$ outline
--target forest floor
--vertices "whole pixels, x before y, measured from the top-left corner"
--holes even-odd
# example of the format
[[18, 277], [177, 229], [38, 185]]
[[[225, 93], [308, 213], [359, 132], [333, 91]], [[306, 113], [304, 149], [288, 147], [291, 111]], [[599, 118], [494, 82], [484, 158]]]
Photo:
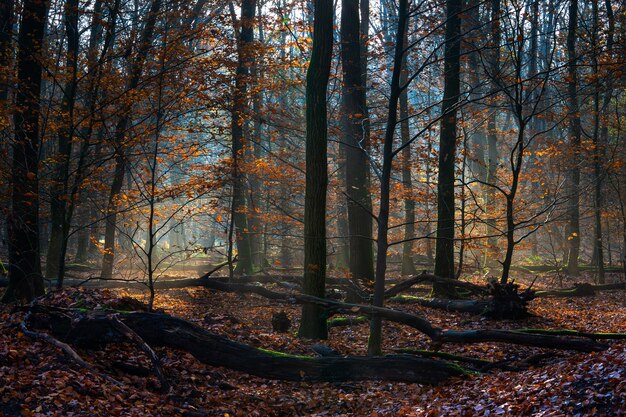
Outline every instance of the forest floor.
[[[615, 416], [626, 415], [626, 343], [609, 341], [610, 348], [602, 352], [585, 354], [492, 343], [469, 345], [444, 345], [442, 351], [495, 361], [502, 360], [516, 361], [545, 352], [534, 366], [524, 371], [510, 372], [495, 370], [480, 375], [450, 380], [438, 387], [386, 382], [315, 383], [273, 381], [226, 369], [204, 365], [188, 354], [167, 348], [155, 348], [172, 388], [168, 393], [160, 393], [148, 358], [136, 346], [129, 344], [110, 345], [102, 350], [77, 350], [84, 359], [124, 384], [117, 386], [73, 364], [59, 350], [44, 342], [33, 341], [18, 330], [24, 314], [2, 305], [0, 312], [0, 416], [281, 416]], [[300, 307], [281, 304], [253, 295], [243, 296], [197, 288], [159, 291], [155, 308], [193, 322], [213, 332], [258, 347], [297, 354], [312, 355], [311, 346], [317, 342], [297, 339], [296, 334]], [[530, 310], [535, 316], [521, 322], [485, 320], [473, 315], [447, 312], [409, 305], [388, 305], [423, 315], [440, 327], [450, 329], [500, 328], [507, 329], [524, 327], [558, 329], [564, 328], [590, 332], [626, 332], [626, 291], [613, 291], [586, 298], [544, 298], [531, 301]], [[146, 299], [140, 290], [82, 289], [65, 289], [49, 297], [46, 303], [66, 307], [79, 305], [97, 308], [123, 296]], [[368, 325], [332, 328], [327, 345], [345, 355], [362, 355], [366, 353]], [[428, 348], [428, 339], [413, 329], [392, 323], [384, 323], [385, 353], [393, 353], [396, 348]], [[283, 334], [272, 332], [271, 315], [282, 310], [292, 319], [292, 331]], [[553, 276], [543, 275], [533, 288], [555, 287]], [[141, 375], [133, 375], [120, 369], [119, 363], [135, 366]], [[624, 279], [615, 275], [612, 280]]]

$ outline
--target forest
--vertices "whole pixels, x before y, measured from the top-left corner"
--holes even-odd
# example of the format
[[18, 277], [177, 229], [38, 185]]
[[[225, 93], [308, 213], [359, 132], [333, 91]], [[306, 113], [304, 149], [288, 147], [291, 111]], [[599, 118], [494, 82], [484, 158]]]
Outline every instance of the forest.
[[626, 2], [614, 0], [0, 0], [0, 416], [240, 416], [623, 416], [626, 406]]

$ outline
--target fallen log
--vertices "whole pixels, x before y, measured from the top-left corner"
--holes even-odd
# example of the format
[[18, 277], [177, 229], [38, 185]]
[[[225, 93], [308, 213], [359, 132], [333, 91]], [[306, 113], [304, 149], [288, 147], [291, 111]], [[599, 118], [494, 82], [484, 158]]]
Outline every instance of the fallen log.
[[378, 316], [386, 320], [406, 325], [416, 329], [429, 337], [436, 343], [467, 343], [500, 342], [555, 349], [574, 350], [588, 352], [604, 350], [607, 346], [594, 341], [581, 338], [572, 338], [549, 335], [523, 335], [512, 331], [490, 330], [469, 330], [465, 331], [445, 330], [435, 327], [426, 319], [420, 316], [396, 310], [368, 305], [347, 303], [305, 295], [279, 293], [260, 286], [245, 284], [235, 284], [209, 280], [204, 280], [205, 287], [228, 292], [257, 294], [269, 299], [297, 304], [315, 304], [324, 308], [331, 314], [338, 313], [352, 315]]
[[505, 361], [496, 362], [475, 358], [457, 355], [445, 352], [427, 350], [411, 348], [399, 348], [394, 350], [395, 352], [416, 355], [429, 358], [436, 358], [443, 359], [447, 361], [460, 362], [469, 364], [481, 373], [484, 370], [496, 368], [511, 371], [516, 371], [520, 369], [511, 366]]
[[[224, 367], [265, 378], [294, 381], [336, 382], [366, 380], [383, 380], [436, 385], [452, 377], [466, 375], [472, 372], [457, 365], [445, 361], [414, 357], [409, 355], [391, 355], [380, 357], [314, 357], [294, 355], [258, 348], [234, 341], [208, 331], [187, 321], [164, 314], [135, 312], [131, 313], [121, 313], [116, 317], [151, 346], [163, 346], [182, 350], [191, 354], [200, 362], [213, 366]], [[54, 335], [68, 343], [92, 347], [127, 340], [116, 329], [107, 315], [103, 313], [82, 314], [72, 317], [44, 307], [40, 307], [35, 310], [49, 325]]]
[[414, 303], [425, 307], [457, 312], [476, 314], [493, 319], [522, 319], [530, 316], [527, 307], [528, 302], [534, 298], [534, 292], [529, 290], [524, 291], [520, 293], [518, 284], [510, 283], [503, 284], [492, 280], [486, 288], [491, 296], [487, 299], [474, 300], [440, 299], [436, 298], [430, 299], [408, 296], [398, 295], [389, 300], [401, 303]]
[[548, 329], [516, 329], [515, 332], [531, 334], [557, 335], [562, 336], [569, 336], [582, 337], [589, 338], [595, 340], [626, 340], [626, 333], [598, 332], [582, 332], [574, 330], [564, 329], [558, 329], [554, 330]]
[[458, 280], [441, 277], [431, 274], [423, 273], [396, 284], [385, 291], [385, 297], [389, 298], [408, 290], [413, 286], [425, 282], [448, 285], [465, 290], [472, 294], [486, 294], [490, 289], [472, 283]]
[[577, 297], [594, 296], [598, 291], [621, 290], [626, 290], [626, 282], [596, 285], [585, 283], [576, 283], [573, 287], [561, 289], [551, 290], [536, 291], [536, 297]]
[[444, 310], [458, 312], [475, 314], [479, 315], [485, 312], [488, 307], [490, 302], [486, 300], [466, 300], [436, 299], [431, 299], [419, 297], [403, 295], [399, 295], [390, 299], [389, 301], [405, 304], [417, 304], [424, 307]]

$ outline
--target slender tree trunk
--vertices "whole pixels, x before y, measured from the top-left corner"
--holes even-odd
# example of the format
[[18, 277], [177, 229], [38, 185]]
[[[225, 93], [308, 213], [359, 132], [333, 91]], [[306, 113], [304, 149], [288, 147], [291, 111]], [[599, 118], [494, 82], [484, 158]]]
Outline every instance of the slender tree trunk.
[[567, 266], [567, 274], [574, 276], [579, 276], [579, 267], [578, 262], [580, 246], [580, 215], [579, 211], [580, 189], [580, 176], [581, 124], [578, 99], [578, 84], [576, 44], [577, 40], [578, 8], [578, 0], [570, 0], [567, 40], [567, 50], [568, 60], [567, 64], [568, 76], [568, 104], [570, 144], [572, 151], [572, 163], [570, 175], [569, 200], [567, 211], [568, 223], [566, 231], [566, 237], [568, 241]]
[[9, 285], [3, 296], [3, 301], [22, 300], [28, 301], [44, 293], [43, 278], [41, 274], [39, 230], [39, 202], [38, 171], [40, 139], [39, 134], [40, 88], [41, 90], [43, 39], [48, 4], [47, 0], [25, 0], [22, 9], [22, 18], [18, 40], [17, 83], [14, 115], [15, 137], [12, 158], [12, 203], [9, 219]]
[[[446, 0], [446, 25], [444, 63], [444, 91], [440, 129], [439, 159], [437, 209], [437, 235], [435, 261], [435, 275], [450, 278], [455, 278], [454, 250], [455, 214], [455, 184], [455, 163], [457, 139], [457, 108], [460, 91], [460, 51], [461, 35], [460, 31], [461, 23], [460, 15], [462, 7], [462, 0]], [[448, 289], [438, 285], [433, 285], [433, 292], [439, 296], [446, 295]]]
[[[489, 113], [487, 125], [488, 134], [487, 137], [487, 173], [486, 180], [487, 184], [494, 184], [497, 180], [498, 152], [498, 145], [497, 140], [498, 136], [497, 125], [498, 105], [498, 97], [495, 93], [491, 99], [495, 104]], [[494, 93], [499, 89], [495, 78], [500, 76], [500, 53], [499, 51], [501, 39], [500, 22], [500, 0], [492, 0], [491, 19], [491, 47], [492, 49], [490, 67], [491, 77], [491, 88]], [[495, 208], [495, 200], [494, 189], [486, 190], [485, 203], [485, 212], [487, 213], [486, 226], [486, 235], [494, 235], [496, 231]], [[484, 260], [484, 267], [490, 266], [493, 262], [493, 259], [497, 258], [497, 238], [491, 237], [486, 240]]]
[[233, 102], [231, 128], [232, 135], [233, 181], [233, 217], [238, 253], [238, 260], [235, 274], [248, 274], [253, 272], [252, 249], [251, 234], [249, 229], [248, 208], [246, 202], [246, 181], [245, 174], [241, 169], [241, 164], [244, 151], [244, 125], [248, 112], [248, 99], [247, 94], [250, 71], [253, 60], [254, 23], [256, 12], [256, 0], [244, 0], [242, 4], [238, 45], [238, 63], [233, 94]]
[[61, 114], [59, 131], [57, 137], [58, 151], [53, 184], [51, 188], [51, 197], [50, 210], [51, 215], [50, 236], [46, 258], [46, 277], [50, 279], [57, 278], [61, 261], [60, 257], [65, 255], [62, 250], [68, 237], [64, 234], [66, 215], [70, 160], [72, 152], [72, 147], [74, 132], [74, 107], [77, 83], [78, 59], [80, 37], [78, 30], [79, 13], [78, 8], [78, 0], [67, 0], [65, 4], [64, 19], [67, 47], [66, 65], [67, 71], [67, 81], [63, 89], [63, 96], [60, 108]]
[[[415, 233], [415, 201], [413, 192], [412, 175], [412, 166], [413, 164], [411, 152], [411, 148], [408, 144], [402, 151], [402, 175], [404, 206], [405, 216], [404, 239], [401, 264], [401, 274], [406, 275], [412, 275], [416, 273], [416, 269], [413, 260], [413, 253]], [[406, 87], [400, 95], [399, 100], [400, 122], [400, 132], [403, 145], [408, 143], [410, 139], [409, 114], [408, 105], [408, 90]], [[407, 58], [407, 54], [403, 54], [402, 65], [400, 80], [400, 85], [405, 85], [408, 79]], [[403, 43], [405, 48], [408, 46], [408, 30], [405, 30]]]
[[[397, 120], [398, 103], [402, 90], [400, 84], [400, 78], [404, 53], [404, 43], [408, 11], [408, 0], [399, 0], [398, 25], [395, 42], [395, 49], [393, 61], [393, 68], [390, 89], [390, 96], [388, 110], [388, 115], [383, 146], [383, 163], [380, 184], [380, 202], [378, 218], [377, 250], [376, 267], [376, 276], [373, 303], [375, 307], [382, 307], [384, 302], [385, 278], [387, 263], [389, 214], [392, 165], [394, 155], [393, 150], [393, 143]], [[382, 321], [380, 317], [373, 317], [370, 322], [370, 333], [368, 343], [368, 355], [373, 356], [382, 354]]]
[[344, 192], [347, 188], [346, 181], [347, 181], [346, 176], [345, 160], [346, 148], [344, 144], [340, 143], [338, 147], [338, 161], [339, 167], [337, 171], [340, 191], [337, 194], [337, 201], [342, 202], [337, 205], [337, 231], [339, 238], [336, 259], [336, 267], [338, 268], [349, 269], [350, 261], [350, 250], [348, 220], [348, 213], [347, 204], [341, 204], [346, 201]]
[[[303, 290], [305, 294], [324, 297], [325, 291], [326, 253], [326, 194], [328, 181], [327, 162], [327, 100], [326, 96], [332, 57], [333, 35], [333, 0], [316, 0], [314, 8], [314, 22], [313, 43], [309, 67], [307, 71], [306, 94], [306, 175], [304, 240], [305, 238], [304, 259], [304, 271]], [[304, 305], [302, 315], [299, 331], [299, 337], [326, 339], [327, 335], [326, 316], [320, 306]]]
[[[603, 249], [602, 224], [602, 166], [601, 162], [604, 144], [600, 144], [600, 85], [598, 56], [594, 52], [592, 59], [593, 74], [595, 74], [593, 100], [593, 135], [592, 133], [593, 150], [594, 202], [595, 235], [594, 238], [594, 255], [598, 269], [597, 279], [599, 284], [605, 284], [604, 254]], [[599, 17], [598, 4], [598, 0], [592, 0], [592, 45], [598, 45]]]

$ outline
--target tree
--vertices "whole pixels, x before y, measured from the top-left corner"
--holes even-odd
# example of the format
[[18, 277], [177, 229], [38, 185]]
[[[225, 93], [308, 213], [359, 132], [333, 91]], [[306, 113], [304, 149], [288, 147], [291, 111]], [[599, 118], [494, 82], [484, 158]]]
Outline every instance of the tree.
[[[326, 250], [326, 195], [328, 179], [327, 164], [327, 101], [326, 94], [332, 57], [333, 33], [333, 2], [329, 0], [316, 0], [314, 7], [314, 21], [313, 44], [309, 66], [307, 72], [306, 97], [306, 175], [304, 233], [304, 273], [303, 290], [305, 294], [316, 296], [325, 296]], [[321, 307], [314, 305], [304, 305], [299, 332], [301, 337], [326, 339], [327, 335], [326, 318]]]
[[60, 107], [60, 124], [57, 142], [58, 148], [56, 158], [55, 177], [51, 192], [51, 217], [50, 236], [46, 260], [46, 277], [50, 279], [58, 277], [61, 258], [65, 256], [63, 249], [67, 239], [66, 226], [67, 197], [69, 178], [70, 160], [72, 153], [74, 130], [74, 112], [77, 87], [78, 67], [78, 58], [80, 37], [78, 25], [79, 19], [79, 7], [78, 0], [67, 0], [65, 4], [64, 21], [67, 43], [66, 63], [67, 73], [65, 77], [67, 81], [63, 87], [63, 95]]
[[580, 210], [579, 206], [580, 198], [580, 172], [581, 132], [581, 123], [578, 100], [578, 76], [577, 63], [578, 59], [576, 50], [578, 18], [578, 0], [570, 0], [569, 9], [569, 16], [567, 34], [567, 68], [568, 72], [567, 93], [567, 98], [569, 125], [569, 135], [571, 150], [573, 154], [570, 167], [570, 198], [567, 211], [568, 223], [565, 234], [568, 241], [567, 264], [567, 274], [574, 276], [579, 275], [578, 261], [580, 248]]
[[246, 181], [245, 174], [241, 169], [241, 164], [244, 154], [244, 124], [249, 112], [249, 107], [247, 93], [250, 72], [253, 60], [254, 23], [256, 15], [256, 0], [244, 0], [242, 3], [239, 35], [237, 45], [238, 62], [235, 79], [235, 86], [233, 92], [232, 117], [231, 115], [233, 188], [232, 207], [234, 229], [238, 252], [238, 260], [235, 272], [239, 274], [253, 273], [253, 258], [251, 236], [247, 212], [246, 195]]
[[[411, 149], [409, 142], [410, 138], [408, 95], [408, 88], [404, 88], [399, 98], [400, 124], [400, 131], [402, 143], [406, 145], [402, 153], [402, 178], [404, 197], [404, 220], [405, 224], [404, 229], [404, 240], [402, 252], [401, 269], [402, 275], [411, 275], [416, 273], [416, 269], [413, 262], [413, 253], [415, 233], [415, 203], [412, 179], [412, 169], [413, 163]], [[407, 53], [403, 55], [400, 85], [406, 85], [408, 80]], [[403, 43], [405, 49], [408, 45], [408, 28], [404, 32], [404, 38]]]
[[347, 205], [348, 209], [349, 258], [350, 272], [353, 279], [372, 281], [374, 277], [373, 260], [371, 201], [369, 189], [369, 162], [366, 150], [369, 146], [367, 133], [365, 128], [367, 111], [361, 53], [361, 40], [359, 14], [359, 0], [343, 0], [341, 15], [341, 58], [343, 79], [342, 92], [342, 122], [346, 160], [345, 168]]
[[[462, 0], [446, 0], [446, 18], [444, 64], [444, 91], [441, 116], [440, 131], [437, 196], [437, 235], [435, 261], [435, 274], [444, 277], [455, 278], [454, 251], [455, 207], [454, 185], [455, 179], [455, 162], [457, 139], [456, 125], [457, 121], [456, 116], [460, 91], [460, 68], [461, 22], [460, 15], [462, 7]], [[435, 284], [432, 291], [440, 296], [449, 291]]]
[[[127, 160], [124, 149], [124, 142], [131, 119], [132, 101], [127, 101], [122, 106], [115, 130], [113, 141], [115, 149], [115, 165], [106, 210], [106, 220], [104, 250], [101, 277], [106, 279], [112, 277], [115, 249], [116, 221], [119, 204], [119, 198], [127, 170]], [[150, 9], [144, 26], [135, 57], [130, 64], [130, 70], [126, 92], [132, 92], [137, 89], [144, 70], [144, 65], [151, 45], [158, 16], [163, 0], [153, 0], [150, 4]], [[127, 58], [131, 53], [130, 49], [126, 51]]]
[[[492, 94], [491, 102], [498, 103], [498, 86], [496, 81], [500, 74], [500, 55], [501, 33], [500, 27], [501, 11], [500, 0], [492, 0], [491, 7], [491, 30], [490, 43], [491, 51], [489, 63], [491, 75], [491, 81], [490, 85]], [[490, 111], [487, 124], [487, 167], [486, 182], [492, 184], [497, 181], [498, 153], [498, 140], [497, 123], [498, 117], [497, 106], [493, 106], [496, 108]], [[487, 192], [485, 199], [486, 203], [485, 212], [488, 217], [486, 221], [487, 227], [487, 235], [497, 232], [496, 222], [493, 218], [495, 217], [495, 199], [492, 192]], [[493, 255], [491, 252], [497, 252], [497, 243], [495, 237], [487, 238], [487, 244], [485, 250], [484, 265], [488, 266], [492, 263]]]
[[24, 0], [18, 41], [17, 80], [14, 116], [15, 138], [12, 148], [12, 205], [8, 224], [9, 244], [9, 286], [3, 296], [3, 301], [22, 300], [28, 301], [44, 293], [43, 278], [41, 274], [39, 232], [39, 182], [38, 173], [40, 137], [39, 121], [43, 42], [48, 2], [44, 0]]
[[[390, 210], [390, 197], [391, 179], [393, 158], [403, 146], [409, 146], [410, 142], [405, 142], [401, 147], [395, 150], [393, 148], [394, 136], [398, 119], [398, 104], [402, 90], [407, 88], [407, 84], [400, 85], [403, 58], [405, 53], [404, 41], [407, 28], [408, 10], [408, 0], [400, 0], [398, 7], [398, 24], [396, 33], [392, 75], [386, 127], [383, 145], [383, 160], [382, 171], [379, 175], [380, 183], [380, 198], [379, 213], [377, 219], [378, 226], [377, 243], [376, 275], [373, 302], [373, 306], [382, 307], [384, 302], [385, 278], [387, 267], [387, 254], [389, 246], [388, 237]], [[372, 356], [382, 354], [382, 319], [378, 317], [373, 317], [370, 322], [370, 333], [368, 341], [368, 354]]]

